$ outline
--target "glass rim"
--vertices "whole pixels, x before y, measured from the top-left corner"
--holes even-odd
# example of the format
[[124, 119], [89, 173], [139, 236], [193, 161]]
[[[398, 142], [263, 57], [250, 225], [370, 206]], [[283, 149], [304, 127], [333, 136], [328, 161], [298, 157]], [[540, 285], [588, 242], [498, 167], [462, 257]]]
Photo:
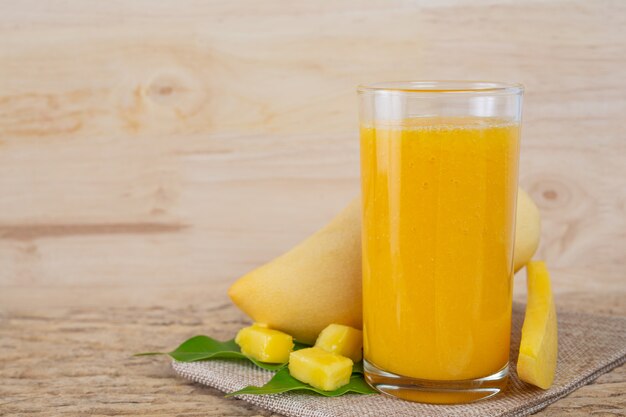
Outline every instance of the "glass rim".
[[357, 90], [358, 94], [389, 93], [427, 95], [438, 94], [463, 95], [518, 95], [524, 93], [524, 86], [519, 83], [511, 83], [488, 81], [439, 80], [425, 80], [421, 81], [400, 81], [380, 82], [358, 85]]

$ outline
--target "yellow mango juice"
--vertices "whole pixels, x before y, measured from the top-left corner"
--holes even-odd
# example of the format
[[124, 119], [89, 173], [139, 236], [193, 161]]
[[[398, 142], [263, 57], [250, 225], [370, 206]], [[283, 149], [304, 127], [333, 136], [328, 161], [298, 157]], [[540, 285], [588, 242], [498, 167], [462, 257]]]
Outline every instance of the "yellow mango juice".
[[494, 374], [508, 365], [512, 294], [512, 255], [517, 184], [519, 141], [519, 124], [498, 119], [466, 117], [462, 118], [418, 118], [397, 122], [361, 126], [361, 156], [363, 211], [363, 266], [364, 356], [368, 362], [380, 369], [400, 375], [421, 379], [446, 381], [478, 378]]

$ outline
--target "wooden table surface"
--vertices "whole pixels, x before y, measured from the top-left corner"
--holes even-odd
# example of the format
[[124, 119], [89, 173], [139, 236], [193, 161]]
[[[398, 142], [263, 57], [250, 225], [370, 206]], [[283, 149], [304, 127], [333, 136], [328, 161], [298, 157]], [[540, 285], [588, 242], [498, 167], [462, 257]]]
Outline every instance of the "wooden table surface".
[[[543, 221], [542, 243], [537, 257], [546, 259], [551, 269], [559, 308], [626, 316], [626, 71], [626, 1], [550, 1], [468, 0], [295, 2], [283, 1], [73, 1], [0, 1], [0, 415], [270, 415], [242, 401], [224, 399], [221, 393], [175, 378], [164, 358], [130, 358], [132, 352], [169, 348], [198, 332], [226, 338], [246, 320], [228, 301], [225, 290], [239, 275], [286, 250], [326, 222], [359, 191], [355, 85], [362, 82], [409, 79], [487, 79], [523, 82], [526, 86], [521, 181], [540, 207]], [[539, 415], [622, 415], [626, 409], [626, 369], [621, 367], [545, 409]], [[516, 278], [515, 299], [524, 300], [524, 276]]]

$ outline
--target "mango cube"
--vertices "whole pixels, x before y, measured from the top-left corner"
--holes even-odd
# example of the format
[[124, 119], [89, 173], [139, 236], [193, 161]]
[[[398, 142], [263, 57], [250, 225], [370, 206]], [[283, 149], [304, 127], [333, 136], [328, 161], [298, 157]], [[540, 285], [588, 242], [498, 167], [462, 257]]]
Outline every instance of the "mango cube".
[[558, 352], [558, 342], [557, 319], [551, 286], [549, 273], [544, 263], [539, 261], [531, 261], [527, 266], [527, 278], [528, 296], [525, 316], [523, 324], [517, 368], [517, 372], [521, 380], [546, 390], [552, 385], [555, 375]]
[[315, 346], [325, 350], [325, 351], [338, 354], [349, 358], [354, 362], [359, 362], [362, 358], [362, 352], [363, 338], [362, 331], [356, 329], [349, 326], [334, 324], [329, 324], [319, 335], [316, 341]]
[[314, 387], [326, 391], [333, 391], [348, 383], [352, 374], [353, 362], [348, 358], [334, 353], [328, 352], [318, 347], [313, 347], [295, 351], [290, 354], [288, 369], [290, 373], [293, 377]]
[[282, 332], [268, 328], [265, 324], [256, 323], [251, 326], [241, 329], [236, 336], [235, 341], [240, 347], [242, 353], [261, 362], [274, 363], [285, 363], [289, 360], [289, 356], [293, 349], [294, 345], [292, 336]]

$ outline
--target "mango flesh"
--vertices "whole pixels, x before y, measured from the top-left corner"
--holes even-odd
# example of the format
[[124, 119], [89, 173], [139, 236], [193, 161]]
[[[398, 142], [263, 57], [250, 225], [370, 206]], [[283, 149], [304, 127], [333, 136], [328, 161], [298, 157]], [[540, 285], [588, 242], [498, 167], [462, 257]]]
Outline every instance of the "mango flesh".
[[362, 354], [363, 338], [362, 331], [355, 329], [351, 327], [337, 324], [329, 324], [319, 335], [314, 346], [320, 348], [328, 352], [335, 353], [349, 358], [354, 362], [359, 362], [362, 358]]
[[[267, 323], [272, 327], [293, 335], [296, 340], [310, 344], [314, 343], [318, 334], [331, 323], [341, 324], [360, 329], [362, 325], [361, 274], [361, 208], [360, 199], [356, 199], [326, 226], [281, 256], [243, 276], [230, 287], [229, 296], [240, 309], [254, 320]], [[539, 212], [529, 196], [520, 189], [518, 201], [514, 263], [516, 271], [530, 260], [539, 242]]]
[[291, 376], [316, 388], [326, 391], [333, 391], [346, 384], [350, 381], [353, 365], [352, 360], [337, 354], [328, 352], [318, 347], [313, 347], [292, 352], [290, 356], [288, 368]]
[[261, 362], [274, 363], [285, 363], [289, 360], [289, 356], [293, 349], [294, 345], [292, 336], [276, 330], [271, 329], [263, 324], [255, 324], [251, 326], [241, 329], [236, 336], [235, 341], [240, 347], [242, 353]]
[[534, 261], [527, 264], [527, 275], [528, 297], [522, 332], [519, 355], [517, 365], [517, 373], [521, 380], [543, 389], [548, 389], [554, 381], [558, 352], [558, 342], [557, 319], [551, 288], [550, 277], [544, 262]]

